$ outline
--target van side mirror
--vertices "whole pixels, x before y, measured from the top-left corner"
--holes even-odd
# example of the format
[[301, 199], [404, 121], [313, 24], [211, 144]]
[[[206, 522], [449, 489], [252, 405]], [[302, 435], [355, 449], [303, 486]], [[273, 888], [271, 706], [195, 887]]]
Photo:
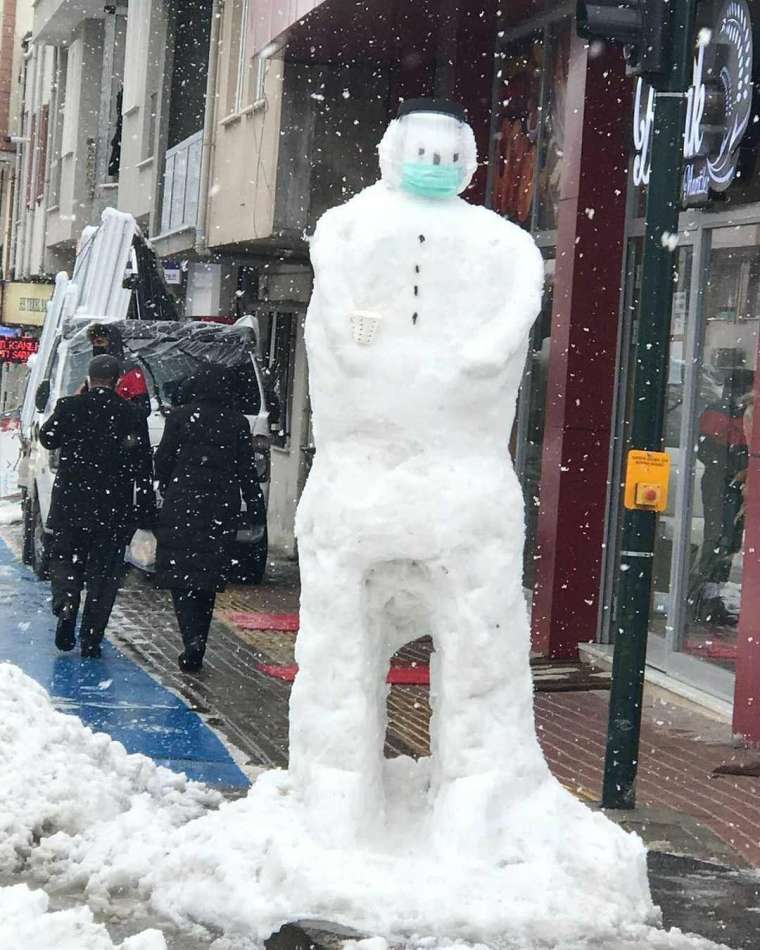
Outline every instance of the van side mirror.
[[50, 396], [51, 387], [50, 380], [43, 380], [38, 386], [35, 395], [35, 404], [37, 411], [42, 412], [45, 410]]
[[129, 291], [133, 291], [137, 289], [139, 285], [139, 276], [136, 274], [130, 274], [124, 278], [122, 284], [122, 288]]

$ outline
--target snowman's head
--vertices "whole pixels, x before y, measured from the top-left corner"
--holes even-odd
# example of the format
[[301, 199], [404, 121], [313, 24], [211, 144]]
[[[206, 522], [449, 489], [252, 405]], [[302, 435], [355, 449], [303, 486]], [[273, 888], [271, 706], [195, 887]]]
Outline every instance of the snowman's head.
[[402, 189], [425, 198], [440, 199], [455, 197], [467, 187], [477, 166], [476, 144], [471, 127], [466, 122], [463, 107], [447, 100], [435, 99], [414, 99], [401, 103], [398, 118], [391, 122], [378, 148], [383, 181], [393, 189]]

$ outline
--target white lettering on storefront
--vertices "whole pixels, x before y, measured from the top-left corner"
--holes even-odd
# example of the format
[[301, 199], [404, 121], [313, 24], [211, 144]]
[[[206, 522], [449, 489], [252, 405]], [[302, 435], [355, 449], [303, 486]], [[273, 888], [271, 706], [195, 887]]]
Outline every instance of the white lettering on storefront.
[[[636, 187], [648, 184], [651, 170], [651, 147], [654, 119], [654, 89], [639, 78], [636, 87], [634, 103], [634, 118], [633, 129], [635, 153], [633, 164], [633, 179]], [[643, 104], [644, 98], [644, 90], [646, 90], [646, 105]]]
[[[746, 0], [725, 0], [719, 16], [715, 32], [704, 29], [700, 32], [697, 53], [694, 60], [691, 85], [686, 94], [687, 105], [683, 151], [685, 162], [683, 177], [683, 199], [707, 199], [710, 190], [724, 191], [736, 175], [740, 144], [750, 120], [753, 66], [752, 25]], [[656, 95], [653, 88], [639, 78], [635, 90], [633, 123], [634, 155], [632, 172], [634, 185], [638, 187], [649, 184]], [[721, 71], [711, 81], [723, 92], [724, 100], [723, 135], [713, 132], [706, 143], [704, 122], [707, 97], [705, 75], [706, 48], [713, 44], [723, 49]]]
[[705, 48], [701, 44], [694, 62], [692, 84], [687, 93], [687, 112], [683, 150], [684, 158], [689, 159], [696, 157], [701, 153], [704, 137], [702, 123], [704, 115], [706, 96], [706, 89], [703, 79]]

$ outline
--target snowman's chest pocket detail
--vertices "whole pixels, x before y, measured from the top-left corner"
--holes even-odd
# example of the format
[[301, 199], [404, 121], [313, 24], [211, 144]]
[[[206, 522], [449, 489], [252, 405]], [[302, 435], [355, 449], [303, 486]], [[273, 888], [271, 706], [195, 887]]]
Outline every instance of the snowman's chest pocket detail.
[[379, 313], [364, 310], [362, 311], [354, 311], [349, 316], [351, 328], [352, 336], [355, 343], [361, 346], [368, 346], [374, 343], [382, 323], [382, 317]]

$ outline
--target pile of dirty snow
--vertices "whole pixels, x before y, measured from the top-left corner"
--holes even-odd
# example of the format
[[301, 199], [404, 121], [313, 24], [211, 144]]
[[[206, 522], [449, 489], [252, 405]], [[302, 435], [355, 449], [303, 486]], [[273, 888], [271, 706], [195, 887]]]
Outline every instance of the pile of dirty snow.
[[38, 879], [67, 887], [85, 885], [96, 868], [103, 893], [90, 895], [96, 907], [98, 895], [107, 903], [109, 890], [135, 886], [156, 857], [160, 856], [177, 828], [218, 805], [222, 797], [216, 792], [126, 750], [106, 734], [94, 733], [74, 716], [55, 711], [45, 690], [12, 664], [1, 663], [0, 672], [0, 871], [12, 872], [31, 868]]
[[49, 898], [43, 891], [33, 891], [24, 885], [9, 887], [0, 887], [0, 946], [5, 950], [165, 950], [166, 944], [162, 934], [156, 930], [148, 930], [129, 938], [117, 945], [112, 942], [105, 927], [95, 922], [90, 909], [83, 907], [48, 913]]
[[[397, 758], [386, 763], [393, 774], [389, 784], [405, 801], [390, 802], [399, 821], [386, 840], [369, 840], [349, 849], [326, 847], [309, 833], [307, 817], [286, 771], [270, 771], [260, 776], [246, 798], [220, 804], [219, 794], [156, 765], [53, 708], [45, 691], [12, 664], [0, 666], [0, 872], [22, 870], [49, 889], [80, 889], [93, 909], [112, 913], [114, 896], [186, 928], [197, 923], [222, 932], [231, 947], [247, 946], [250, 939], [263, 940], [290, 920], [320, 919], [424, 950], [476, 942], [503, 948], [581, 950], [603, 947], [705, 950], [714, 945], [672, 931], [667, 934], [644, 925], [652, 906], [641, 898], [642, 881], [625, 894], [594, 884], [585, 902], [569, 902], [567, 872], [538, 845], [532, 861], [499, 865], [459, 858], [444, 860], [431, 846], [423, 796], [429, 780], [426, 763]], [[105, 933], [84, 910], [46, 914], [46, 895], [21, 888], [7, 888], [0, 903], [0, 946], [90, 950], [113, 947]], [[522, 833], [532, 833], [550, 802], [530, 802], [512, 815]], [[123, 943], [123, 950], [156, 950], [164, 945], [158, 932], [146, 932]], [[591, 837], [588, 857], [598, 859], [600, 879], [613, 872]], [[67, 927], [75, 927], [92, 942], [66, 943]], [[324, 814], [325, 827], [339, 820], [340, 801]], [[47, 945], [33, 928], [54, 928], [55, 940]]]

